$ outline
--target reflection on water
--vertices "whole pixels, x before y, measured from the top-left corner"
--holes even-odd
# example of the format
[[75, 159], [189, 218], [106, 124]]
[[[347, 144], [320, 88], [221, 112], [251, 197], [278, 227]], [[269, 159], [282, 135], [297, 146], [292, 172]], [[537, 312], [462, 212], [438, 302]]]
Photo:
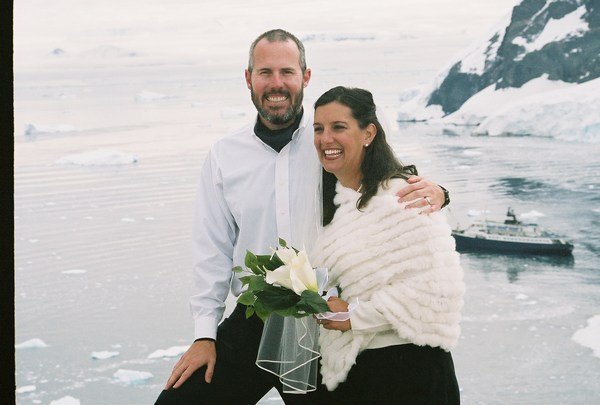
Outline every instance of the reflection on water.
[[523, 254], [512, 254], [476, 253], [470, 252], [468, 253], [461, 253], [461, 258], [467, 258], [472, 262], [481, 264], [479, 266], [474, 266], [484, 272], [505, 272], [507, 276], [507, 280], [511, 283], [518, 282], [520, 274], [524, 272], [533, 273], [538, 273], [558, 271], [565, 269], [573, 269], [575, 262], [574, 256], [543, 256]]

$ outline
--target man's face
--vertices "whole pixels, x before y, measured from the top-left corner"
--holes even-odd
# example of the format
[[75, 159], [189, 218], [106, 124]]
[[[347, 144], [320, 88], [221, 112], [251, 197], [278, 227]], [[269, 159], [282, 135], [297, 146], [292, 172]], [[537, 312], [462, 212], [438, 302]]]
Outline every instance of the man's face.
[[303, 89], [309, 82], [311, 73], [309, 68], [302, 72], [299, 62], [299, 50], [293, 41], [281, 41], [271, 42], [263, 39], [256, 44], [253, 55], [253, 72], [246, 70], [245, 74], [247, 85], [251, 92], [252, 100], [264, 124], [271, 129], [277, 129], [284, 128], [290, 125], [300, 111], [303, 98]]

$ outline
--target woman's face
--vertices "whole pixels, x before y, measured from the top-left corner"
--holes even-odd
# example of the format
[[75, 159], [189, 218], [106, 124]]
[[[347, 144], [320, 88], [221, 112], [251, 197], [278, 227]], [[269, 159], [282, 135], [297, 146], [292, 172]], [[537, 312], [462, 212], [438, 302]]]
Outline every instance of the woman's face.
[[350, 108], [337, 102], [333, 102], [319, 107], [315, 110], [314, 125], [314, 144], [321, 163], [326, 171], [333, 173], [345, 187], [358, 187], [363, 176], [360, 169], [365, 153], [365, 144], [370, 143], [376, 132], [375, 126], [371, 123], [364, 129], [360, 129], [358, 121], [353, 116]]

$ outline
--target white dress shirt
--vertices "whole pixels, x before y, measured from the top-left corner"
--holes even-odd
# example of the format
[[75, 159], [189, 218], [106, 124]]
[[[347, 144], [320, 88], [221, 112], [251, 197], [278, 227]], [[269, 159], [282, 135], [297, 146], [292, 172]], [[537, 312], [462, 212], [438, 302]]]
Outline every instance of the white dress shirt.
[[190, 306], [195, 322], [195, 338], [207, 337], [215, 339], [217, 326], [223, 315], [226, 299], [230, 289], [235, 296], [239, 295], [243, 286], [232, 270], [233, 266], [243, 266], [246, 250], [259, 254], [269, 254], [278, 244], [279, 236], [297, 248], [310, 248], [316, 237], [321, 220], [319, 198], [320, 165], [313, 144], [313, 115], [305, 110], [304, 115], [290, 142], [278, 153], [259, 139], [254, 133], [255, 122], [216, 142], [208, 153], [202, 171], [197, 195], [193, 242], [195, 294], [190, 298]]

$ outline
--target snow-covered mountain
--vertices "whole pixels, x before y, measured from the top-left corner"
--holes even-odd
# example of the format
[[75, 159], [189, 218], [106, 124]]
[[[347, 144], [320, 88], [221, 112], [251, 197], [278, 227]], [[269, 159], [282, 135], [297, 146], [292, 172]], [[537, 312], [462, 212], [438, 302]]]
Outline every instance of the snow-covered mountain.
[[[440, 120], [449, 123], [479, 125], [474, 132], [493, 135], [506, 133], [519, 134], [559, 135], [551, 118], [571, 118], [581, 127], [575, 130], [566, 123], [571, 135], [590, 139], [600, 135], [600, 0], [523, 0], [513, 8], [512, 13], [500, 22], [486, 41], [467, 51], [463, 57], [446, 69], [432, 82], [416, 91], [412, 89], [400, 98], [405, 100], [415, 93], [400, 109], [398, 121]], [[548, 127], [526, 124], [531, 114], [537, 119], [550, 118]]]

